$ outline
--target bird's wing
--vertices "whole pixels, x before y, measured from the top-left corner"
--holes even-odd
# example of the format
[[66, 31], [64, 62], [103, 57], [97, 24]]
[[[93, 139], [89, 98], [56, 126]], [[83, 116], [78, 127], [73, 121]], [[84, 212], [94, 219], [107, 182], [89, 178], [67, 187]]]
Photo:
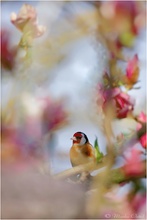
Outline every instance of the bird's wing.
[[94, 149], [92, 145], [88, 143], [88, 144], [83, 145], [82, 150], [81, 148], [81, 152], [85, 155], [90, 157], [94, 156]]

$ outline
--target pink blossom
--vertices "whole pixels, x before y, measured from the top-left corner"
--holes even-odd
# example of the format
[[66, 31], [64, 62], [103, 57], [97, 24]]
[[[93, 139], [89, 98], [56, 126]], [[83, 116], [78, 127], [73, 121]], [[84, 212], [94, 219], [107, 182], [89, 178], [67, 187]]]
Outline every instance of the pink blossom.
[[126, 160], [126, 162], [122, 169], [123, 169], [124, 172], [126, 176], [132, 177], [138, 175], [136, 176], [143, 174], [145, 171], [145, 167], [143, 162], [140, 157], [141, 155], [141, 151], [137, 149], [133, 148], [132, 147], [131, 154], [132, 155], [127, 155]]
[[133, 75], [138, 68], [138, 57], [136, 53], [133, 58], [134, 59], [131, 59], [128, 63], [126, 71], [126, 76], [129, 78], [127, 79], [131, 79], [133, 76]]
[[147, 148], [147, 133], [146, 133], [142, 135], [139, 140], [143, 148]]
[[139, 141], [144, 149], [145, 148], [147, 147], [147, 136], [146, 129], [142, 129], [144, 130], [140, 132], [140, 131], [143, 127], [146, 128], [147, 117], [145, 113], [142, 111], [137, 118], [137, 126], [136, 128], [139, 134], [138, 135]]
[[12, 70], [15, 66], [15, 57], [17, 52], [16, 48], [11, 48], [10, 45], [10, 33], [6, 30], [1, 30], [1, 59], [2, 67], [8, 69], [8, 70]]
[[135, 34], [139, 33], [138, 32], [137, 28], [134, 23], [135, 22], [133, 22], [139, 12], [139, 10], [135, 2], [131, 1], [114, 1], [113, 4], [114, 4], [115, 12], [118, 17], [120, 16], [120, 13], [123, 17], [124, 15], [124, 19], [130, 19], [131, 27], [131, 31]]
[[37, 13], [34, 7], [28, 4], [24, 4], [20, 10], [17, 16], [16, 13], [12, 13], [11, 16], [11, 21], [20, 31], [24, 33], [28, 33], [34, 38], [39, 37], [44, 34], [45, 30], [45, 27], [43, 26], [38, 25], [37, 20]]
[[[34, 123], [34, 126], [32, 122], [28, 124], [28, 120], [26, 123], [26, 124], [20, 126], [15, 128], [16, 127], [9, 127], [3, 124], [2, 129], [2, 158], [3, 162], [8, 163], [10, 162], [11, 163], [25, 160], [29, 160], [30, 156], [32, 156], [35, 158], [40, 158], [40, 160], [43, 156], [43, 153], [41, 152], [39, 140], [40, 141], [42, 136], [38, 135], [38, 129], [39, 129], [38, 125]], [[37, 126], [36, 127], [36, 128], [33, 127]]]
[[120, 88], [116, 88], [104, 89], [101, 87], [99, 91], [100, 91], [102, 97], [103, 103], [103, 108], [105, 108], [107, 102], [112, 101], [114, 106], [116, 110], [116, 112], [117, 118], [121, 119], [122, 118], [126, 118], [128, 114], [128, 113], [133, 111], [135, 102], [134, 101], [127, 93], [122, 92]]
[[31, 139], [37, 139], [35, 140], [41, 139], [41, 134], [42, 136], [41, 132], [41, 128], [40, 121], [38, 117], [28, 116], [27, 116], [25, 125], [26, 129], [26, 133], [29, 138], [29, 136], [33, 138]]
[[129, 61], [126, 69], [126, 84], [129, 89], [130, 89], [135, 85], [133, 84], [137, 83], [139, 75], [139, 62], [137, 54], [135, 54], [133, 58]]
[[[131, 204], [131, 208], [137, 213], [141, 215], [142, 213], [142, 215], [145, 214], [146, 200], [146, 194], [144, 193], [145, 194], [141, 193], [137, 193], [132, 199]], [[144, 215], [143, 217], [145, 217]]]
[[[2, 157], [3, 161], [7, 164], [11, 161], [15, 163], [18, 161], [28, 160], [32, 159], [39, 160], [45, 159], [46, 155], [44, 153], [44, 143], [46, 139], [46, 134], [47, 136], [48, 142], [51, 141], [53, 131], [57, 129], [67, 122], [67, 114], [64, 109], [62, 100], [60, 101], [55, 101], [49, 98], [50, 97], [45, 97], [40, 99], [36, 97], [36, 99], [38, 111], [33, 114], [26, 110], [26, 114], [21, 123], [17, 128], [11, 128], [3, 123], [2, 130], [2, 143], [3, 147], [2, 152]], [[35, 101], [34, 104], [35, 106]]]
[[137, 118], [138, 121], [143, 123], [147, 122], [147, 118], [146, 114], [142, 111]]
[[1, 154], [2, 162], [5, 163], [5, 162], [8, 163], [15, 162], [16, 160], [20, 160], [22, 159], [22, 155], [21, 146], [22, 145], [18, 144], [17, 139], [18, 132], [17, 128], [4, 125], [4, 123], [3, 123], [1, 128], [2, 140], [2, 145]]
[[42, 120], [44, 131], [45, 133], [56, 129], [66, 123], [67, 123], [67, 114], [63, 107], [63, 102], [61, 101], [53, 101], [48, 97], [44, 97], [46, 98], [41, 98], [37, 100], [41, 103], [42, 113]]
[[127, 117], [128, 113], [132, 111], [134, 108], [134, 102], [130, 97], [128, 94], [121, 92], [120, 93], [114, 96], [113, 98], [115, 102], [117, 114], [118, 119], [119, 118], [123, 118]]

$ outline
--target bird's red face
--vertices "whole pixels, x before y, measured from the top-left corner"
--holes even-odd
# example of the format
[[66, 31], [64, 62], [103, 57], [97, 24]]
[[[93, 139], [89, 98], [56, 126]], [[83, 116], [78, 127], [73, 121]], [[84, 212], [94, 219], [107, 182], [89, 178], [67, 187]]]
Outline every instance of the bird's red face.
[[71, 139], [72, 141], [73, 139], [73, 144], [82, 145], [88, 142], [88, 138], [87, 137], [84, 133], [80, 132], [76, 132]]

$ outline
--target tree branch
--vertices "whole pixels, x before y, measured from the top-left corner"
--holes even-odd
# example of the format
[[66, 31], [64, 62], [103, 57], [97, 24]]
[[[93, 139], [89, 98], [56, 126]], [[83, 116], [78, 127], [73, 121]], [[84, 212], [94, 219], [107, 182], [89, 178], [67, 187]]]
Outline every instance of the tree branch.
[[101, 161], [102, 162], [97, 163], [97, 164], [92, 162], [85, 164], [74, 167], [66, 170], [62, 172], [58, 173], [53, 176], [56, 179], [64, 179], [69, 177], [73, 175], [75, 175], [82, 172], [87, 171], [91, 172], [92, 171], [97, 170], [101, 168], [102, 168], [107, 165], [107, 163], [108, 155], [107, 155], [103, 157]]

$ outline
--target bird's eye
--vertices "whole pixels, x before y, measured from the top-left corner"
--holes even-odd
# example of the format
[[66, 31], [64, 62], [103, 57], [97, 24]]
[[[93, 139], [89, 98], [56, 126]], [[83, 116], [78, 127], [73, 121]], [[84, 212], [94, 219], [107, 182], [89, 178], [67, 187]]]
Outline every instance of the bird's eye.
[[80, 140], [82, 138], [80, 137], [76, 137], [77, 140]]

